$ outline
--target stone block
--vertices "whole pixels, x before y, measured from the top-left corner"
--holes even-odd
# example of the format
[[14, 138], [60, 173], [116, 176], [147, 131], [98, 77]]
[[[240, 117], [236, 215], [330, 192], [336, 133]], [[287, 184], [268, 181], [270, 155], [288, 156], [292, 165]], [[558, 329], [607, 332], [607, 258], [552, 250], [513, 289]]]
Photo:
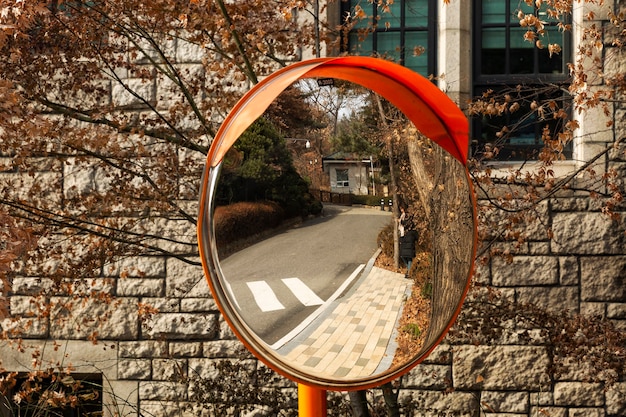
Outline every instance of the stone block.
[[111, 167], [103, 166], [99, 161], [94, 158], [90, 159], [68, 158], [66, 162], [63, 166], [63, 182], [62, 186], [63, 194], [66, 198], [74, 198], [86, 195], [93, 192], [105, 193], [110, 187], [111, 181]]
[[452, 357], [451, 346], [445, 343], [441, 343], [436, 346], [434, 350], [424, 359], [423, 364], [451, 364]]
[[557, 382], [554, 387], [554, 401], [556, 406], [572, 406], [595, 407], [604, 406], [605, 401], [603, 388], [602, 384], [598, 383], [572, 382]]
[[0, 357], [4, 368], [9, 371], [20, 372], [27, 372], [31, 371], [33, 357], [38, 357], [41, 362], [40, 369], [52, 368], [59, 369], [66, 367], [71, 367], [72, 372], [81, 373], [102, 373], [106, 380], [117, 380], [117, 345], [107, 346], [100, 344], [95, 344], [90, 341], [49, 340], [23, 340], [20, 349], [6, 344], [0, 346]]
[[169, 345], [169, 352], [170, 356], [175, 358], [188, 357], [200, 357], [203, 352], [203, 344], [199, 342], [170, 342]]
[[[160, 248], [165, 251], [176, 253], [194, 253], [197, 249], [197, 236], [195, 228], [187, 218], [149, 218], [140, 225], [148, 235], [159, 236], [144, 240], [145, 245], [152, 245]], [[191, 261], [200, 263], [198, 258], [190, 258]], [[168, 262], [173, 259], [169, 257]], [[195, 267], [201, 268], [199, 264]]]
[[160, 358], [168, 356], [168, 347], [166, 342], [160, 341], [131, 341], [127, 342], [119, 342], [119, 353], [121, 358]]
[[621, 256], [605, 257], [600, 256], [596, 257], [587, 257], [581, 258], [581, 297], [583, 301], [618, 302], [626, 302], [626, 256]]
[[567, 256], [563, 257], [559, 257], [559, 283], [562, 285], [568, 286], [579, 285], [579, 266], [577, 257]]
[[536, 407], [531, 407], [531, 411], [530, 416], [539, 416], [560, 417], [568, 417], [568, 409], [566, 408], [557, 407], [535, 406]]
[[588, 207], [588, 198], [568, 197], [570, 198], [555, 198], [550, 200], [550, 207], [553, 213], [556, 212], [583, 212], [587, 211]]
[[180, 299], [176, 298], [154, 297], [144, 297], [142, 300], [144, 304], [150, 307], [155, 309], [161, 313], [169, 313], [180, 312]]
[[607, 317], [610, 319], [617, 319], [626, 320], [626, 301], [623, 303], [609, 303], [607, 306]]
[[549, 357], [544, 347], [518, 346], [468, 346], [456, 346], [453, 353], [453, 363], [452, 367], [453, 385], [456, 389], [467, 390], [475, 390], [479, 389], [497, 391], [517, 390], [522, 391], [535, 391], [546, 390], [550, 388], [550, 380], [548, 375]]
[[34, 295], [42, 293], [48, 291], [53, 288], [54, 282], [50, 279], [41, 279], [33, 277], [15, 277], [13, 280], [11, 289], [13, 294], [22, 295]]
[[626, 71], [626, 53], [620, 48], [608, 48], [606, 53], [604, 62], [605, 76], [608, 77], [614, 77], [618, 75], [623, 75]]
[[222, 340], [238, 340], [236, 336], [230, 327], [220, 314], [219, 325], [219, 339]]
[[621, 215], [616, 223], [605, 215], [599, 212], [586, 213], [555, 213], [552, 226], [554, 237], [551, 243], [553, 252], [558, 254], [569, 255], [579, 254], [585, 255], [621, 254], [626, 243], [626, 238], [623, 232], [625, 224], [625, 215]]
[[554, 401], [552, 392], [532, 392], [529, 396], [529, 400], [531, 405], [536, 406], [541, 406], [554, 405]]
[[530, 329], [516, 328], [514, 322], [509, 322], [510, 326], [507, 326], [503, 331], [501, 336], [498, 341], [498, 344], [505, 345], [541, 345], [545, 343], [545, 336], [540, 329]]
[[[626, 138], [626, 110], [620, 109], [616, 111], [615, 119], [616, 125], [615, 123], [616, 138]], [[624, 157], [622, 153], [622, 158]]]
[[[193, 94], [193, 100], [200, 103], [204, 98], [206, 93], [204, 89], [194, 87], [202, 84], [206, 78], [206, 72], [202, 65], [188, 64], [179, 64], [177, 67], [182, 79], [186, 82], [191, 94]], [[159, 101], [156, 105], [157, 109], [161, 110], [165, 110], [180, 103], [181, 89], [173, 80], [164, 75], [159, 75], [157, 82], [157, 96]], [[193, 116], [189, 116], [182, 120], [178, 120], [176, 127], [182, 130], [193, 129], [198, 129], [200, 126], [197, 118]]]
[[181, 312], [218, 312], [219, 310], [216, 303], [213, 298], [182, 298], [181, 301]]
[[480, 398], [480, 402], [485, 409], [490, 411], [488, 413], [528, 413], [528, 392], [523, 391], [519, 392], [495, 391], [482, 391]]
[[215, 358], [213, 359], [222, 358], [252, 358], [251, 354], [239, 340], [216, 340], [209, 342], [205, 342], [203, 346], [203, 356], [207, 358]]
[[[530, 253], [529, 242], [493, 242], [490, 246], [495, 253], [507, 255], [511, 254], [520, 255], [529, 255]], [[493, 255], [492, 258], [496, 258]]]
[[54, 306], [52, 316], [56, 319], [51, 324], [51, 337], [62, 339], [84, 339], [94, 336], [98, 339], [119, 340], [133, 340], [138, 338], [139, 319], [137, 309], [137, 300], [132, 298], [119, 299], [111, 301], [92, 298], [83, 302], [66, 297], [53, 297], [52, 302]]
[[12, 316], [18, 316], [33, 317], [37, 315], [38, 307], [38, 303], [45, 303], [45, 299], [40, 299], [39, 297], [25, 296], [20, 296], [14, 295], [9, 298], [10, 311]]
[[189, 415], [184, 408], [181, 408], [181, 403], [178, 401], [162, 401], [156, 400], [152, 401], [144, 400], [140, 404], [140, 416], [161, 417], [194, 417], [198, 416], [203, 417], [207, 417], [204, 415], [196, 412], [200, 410], [195, 410]]
[[146, 335], [152, 338], [160, 338], [164, 337], [169, 339], [180, 340], [200, 339], [209, 340], [213, 339], [217, 336], [218, 324], [217, 316], [213, 314], [169, 313], [159, 313], [148, 320]]
[[0, 332], [6, 333], [7, 336], [11, 338], [46, 339], [49, 335], [50, 324], [47, 317], [38, 318], [34, 317], [20, 317], [16, 318], [7, 318], [3, 320], [0, 320]]
[[118, 280], [117, 291], [117, 296], [144, 297], [157, 297], [163, 295], [165, 286], [165, 280], [160, 278], [122, 278]]
[[528, 253], [531, 255], [544, 255], [549, 253], [550, 251], [550, 246], [549, 242], [529, 242], [528, 245]]
[[198, 265], [192, 265], [177, 259], [170, 258], [167, 262], [166, 296], [175, 297], [181, 297], [212, 298], [208, 284], [206, 281], [202, 267]]
[[605, 410], [601, 408], [569, 408], [568, 417], [605, 417]]
[[151, 372], [152, 368], [150, 359], [120, 359], [118, 362], [118, 378], [125, 380], [149, 380], [151, 377]]
[[420, 364], [414, 368], [407, 374], [403, 378], [403, 387], [411, 389], [421, 389], [444, 390], [450, 386], [452, 377], [450, 367], [447, 365], [442, 365]]
[[[122, 85], [117, 83], [112, 85], [112, 100], [116, 107], [129, 107], [140, 108], [144, 106], [144, 101], [151, 103], [155, 103], [155, 87], [153, 83], [145, 81], [141, 79], [132, 79], [132, 78], [125, 81], [127, 88]], [[127, 89], [128, 88], [136, 94], [131, 94]]]
[[557, 284], [559, 279], [558, 274], [558, 258], [549, 256], [514, 256], [510, 263], [501, 258], [494, 258], [492, 262], [492, 284], [495, 286], [511, 286], [534, 285], [550, 285]]
[[237, 359], [218, 359], [196, 358], [190, 358], [188, 361], [188, 371], [190, 376], [192, 375], [199, 378], [212, 380], [223, 377], [223, 373], [219, 369], [224, 362], [233, 366], [229, 369], [235, 372], [232, 373], [228, 372], [229, 376], [236, 374], [248, 379], [257, 367], [257, 359], [247, 359], [243, 360]]
[[24, 200], [31, 204], [35, 205], [41, 202], [45, 202], [45, 208], [48, 204], [55, 203], [60, 203], [62, 199], [62, 190], [63, 178], [60, 173], [52, 172], [34, 172], [32, 176], [19, 173], [4, 173], [0, 174], [0, 184], [9, 186], [15, 198]]
[[553, 376], [556, 381], [565, 383], [575, 381], [586, 381], [590, 380], [590, 375], [594, 375], [597, 374], [595, 364], [589, 361], [582, 361], [575, 358], [564, 358], [559, 365], [559, 372]]
[[579, 303], [578, 295], [579, 291], [578, 287], [521, 287], [516, 289], [518, 300], [523, 303], [530, 303], [544, 308], [551, 311], [569, 311], [578, 313]]
[[447, 393], [440, 391], [433, 391], [401, 390], [398, 399], [399, 403], [403, 404], [404, 415], [432, 417], [442, 416], [467, 417], [474, 417], [480, 414], [480, 407], [478, 397], [471, 393], [457, 391], [451, 393]]
[[152, 380], [161, 381], [182, 381], [187, 375], [187, 362], [182, 359], [154, 359], [152, 362]]
[[474, 272], [472, 278], [473, 282], [478, 283], [485, 285], [491, 285], [491, 275], [488, 263], [484, 263], [479, 260], [476, 260]]
[[187, 397], [187, 388], [186, 384], [174, 382], [160, 381], [155, 382], [151, 381], [141, 381], [139, 384], [139, 397], [140, 401], [143, 400], [178, 401], [184, 401]]
[[606, 317], [606, 304], [599, 302], [581, 302], [580, 307], [580, 313], [586, 316]]
[[607, 388], [605, 396], [606, 402], [606, 411], [609, 416], [626, 416], [626, 382], [618, 382]]
[[[480, 415], [482, 416], [480, 417], [527, 417], [528, 415], [529, 414], [511, 413], [494, 413], [487, 411], [486, 411]], [[485, 408], [485, 404], [482, 404], [483, 409]]]
[[[198, 62], [198, 58], [204, 56], [206, 51], [202, 46], [196, 43], [188, 42], [184, 40], [179, 38], [176, 45], [176, 58], [177, 62], [182, 63], [191, 63]], [[201, 67], [200, 65], [197, 66]]]
[[105, 273], [109, 275], [132, 277], [139, 277], [143, 278], [148, 277], [165, 277], [165, 259], [162, 257], [156, 257], [140, 256], [138, 257], [123, 258], [109, 266]]

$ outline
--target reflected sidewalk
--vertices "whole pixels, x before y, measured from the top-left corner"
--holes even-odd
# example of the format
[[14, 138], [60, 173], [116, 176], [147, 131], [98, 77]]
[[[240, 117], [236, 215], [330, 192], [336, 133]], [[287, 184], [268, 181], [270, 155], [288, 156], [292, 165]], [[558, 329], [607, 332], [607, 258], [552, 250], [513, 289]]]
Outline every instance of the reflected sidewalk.
[[303, 371], [335, 378], [358, 378], [382, 372], [390, 368], [396, 349], [397, 324], [402, 311], [402, 307], [411, 290], [412, 280], [405, 279], [402, 274], [372, 266], [365, 269], [362, 276], [346, 295], [337, 299], [297, 337], [278, 350], [287, 362], [302, 364]]

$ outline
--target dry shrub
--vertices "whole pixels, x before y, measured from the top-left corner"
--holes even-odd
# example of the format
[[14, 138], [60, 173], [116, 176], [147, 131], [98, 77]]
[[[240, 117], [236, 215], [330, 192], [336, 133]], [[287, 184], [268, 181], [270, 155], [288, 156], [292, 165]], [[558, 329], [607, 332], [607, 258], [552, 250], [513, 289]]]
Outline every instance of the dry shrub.
[[262, 233], [268, 230], [278, 227], [284, 219], [285, 215], [284, 211], [277, 203], [269, 201], [262, 201], [260, 202], [239, 202], [224, 206], [220, 206], [215, 209], [215, 226], [216, 240], [218, 245], [228, 245]]

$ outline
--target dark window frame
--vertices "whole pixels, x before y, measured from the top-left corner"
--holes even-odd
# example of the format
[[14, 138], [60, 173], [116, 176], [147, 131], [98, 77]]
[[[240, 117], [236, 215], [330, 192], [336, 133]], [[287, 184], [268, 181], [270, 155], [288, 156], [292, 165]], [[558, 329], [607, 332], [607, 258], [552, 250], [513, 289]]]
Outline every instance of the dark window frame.
[[[427, 26], [405, 26], [407, 4], [414, 0], [395, 0], [400, 4], [401, 14], [400, 18], [401, 24], [399, 27], [392, 27], [386, 28], [384, 24], [378, 25], [368, 36], [372, 36], [372, 50], [378, 52], [380, 56], [384, 57], [384, 52], [379, 51], [378, 47], [379, 39], [379, 34], [388, 33], [400, 33], [400, 59], [398, 63], [404, 67], [407, 53], [412, 53], [413, 49], [411, 46], [407, 51], [406, 44], [407, 33], [427, 33], [427, 43], [425, 52], [427, 59], [427, 74], [420, 74], [426, 76], [436, 75], [437, 65], [436, 66], [437, 56], [437, 0], [416, 0], [419, 1], [426, 1], [428, 6]], [[354, 1], [347, 0], [341, 2], [341, 12], [342, 20], [352, 10], [353, 6], [357, 4], [361, 6], [369, 16], [373, 16], [374, 20], [380, 13], [376, 2], [370, 3], [358, 0]], [[342, 46], [342, 52], [346, 52], [351, 53], [351, 47], [349, 39], [343, 39]], [[358, 30], [354, 30], [349, 33], [354, 33]], [[342, 36], [347, 35], [342, 32]]]

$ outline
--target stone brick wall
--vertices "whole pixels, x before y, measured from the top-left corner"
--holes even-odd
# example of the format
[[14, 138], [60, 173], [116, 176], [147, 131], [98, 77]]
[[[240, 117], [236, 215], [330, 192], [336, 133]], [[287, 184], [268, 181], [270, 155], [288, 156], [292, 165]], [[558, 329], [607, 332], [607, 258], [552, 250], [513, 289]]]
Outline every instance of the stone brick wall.
[[[98, 346], [83, 340], [90, 334], [91, 327], [59, 327], [46, 321], [37, 323], [28, 329], [26, 345], [32, 344], [42, 351], [45, 362], [71, 364], [77, 372], [101, 372], [106, 376], [109, 404], [117, 404], [123, 415], [137, 415], [136, 406], [143, 413], [158, 416], [196, 415], [191, 411], [182, 411], [190, 392], [184, 379], [196, 375], [215, 378], [215, 361], [230, 359], [255, 364], [226, 325], [211, 296], [201, 267], [174, 257], [142, 256], [122, 260], [106, 269], [91, 284], [100, 291], [111, 294], [118, 301], [112, 304], [88, 304], [65, 313], [72, 318], [110, 316], [106, 321], [96, 323], [100, 341]], [[546, 415], [560, 417], [606, 417], [626, 415], [626, 380], [609, 387], [587, 380], [585, 374], [573, 367], [568, 373], [556, 377], [551, 374], [549, 352], [540, 339], [524, 343], [513, 334], [496, 344], [484, 345], [445, 342], [424, 362], [403, 378], [400, 399], [413, 401], [425, 416], [467, 416], [532, 417]], [[509, 262], [497, 256], [478, 268], [475, 280], [521, 302], [529, 302], [553, 310], [563, 310], [606, 317], [626, 332], [626, 212], [618, 212], [614, 220], [601, 212], [601, 202], [572, 191], [542, 204], [542, 221], [553, 230], [553, 239], [548, 239], [544, 233], [531, 236], [518, 250], [506, 241], [494, 243], [513, 252]], [[11, 302], [12, 312], [23, 312], [29, 309], [29, 295], [46, 284], [36, 278], [22, 277], [15, 280]], [[14, 347], [3, 345], [0, 349], [3, 368], [13, 371], [27, 371], [30, 367], [30, 349], [21, 354]], [[185, 222], [172, 220], [160, 224], [162, 230], [195, 239], [195, 229]], [[626, 163], [615, 151], [605, 162], [623, 173]], [[137, 311], [144, 303], [159, 310], [142, 321]], [[294, 392], [294, 384], [283, 379], [282, 388]], [[59, 343], [62, 349], [53, 349], [52, 341]], [[198, 262], [197, 258], [189, 257], [189, 261]]]
[[[424, 363], [413, 370], [403, 384], [407, 389], [400, 396], [411, 396], [433, 412], [425, 415], [498, 416], [516, 417], [527, 416], [626, 416], [626, 384], [623, 380], [608, 388], [601, 383], [589, 382], [584, 364], [574, 364], [562, 375], [555, 375], [551, 369], [549, 351], [540, 337], [529, 343], [513, 336], [505, 338], [497, 345], [443, 344]], [[522, 303], [531, 303], [553, 311], [569, 310], [574, 313], [603, 317], [613, 322], [622, 331], [626, 331], [626, 284], [624, 232], [624, 213], [619, 213], [617, 220], [612, 220], [600, 212], [590, 198], [573, 196], [550, 200], [547, 204], [547, 216], [541, 220], [548, 222], [554, 232], [554, 239], [530, 240], [519, 250], [513, 252], [510, 262], [496, 256], [484, 266], [479, 267], [475, 279]], [[501, 241], [509, 250], [513, 246]], [[446, 395], [441, 392], [446, 390], [453, 391]], [[612, 161], [620, 165], [624, 161]]]
[[[106, 415], [139, 415], [168, 416], [198, 414], [181, 409], [188, 400], [189, 390], [183, 379], [195, 375], [214, 377], [213, 363], [222, 359], [253, 361], [230, 331], [211, 296], [197, 258], [189, 257], [190, 264], [173, 256], [141, 256], [122, 260], [92, 280], [93, 288], [115, 297], [116, 303], [79, 306], [63, 312], [69, 320], [93, 317], [94, 327], [56, 327], [46, 320], [34, 321], [27, 331], [25, 344], [41, 352], [44, 362], [71, 364], [77, 372], [99, 372], [105, 375], [108, 387], [105, 402], [111, 407]], [[584, 374], [572, 371], [557, 378], [550, 376], [548, 351], [541, 341], [523, 343], [513, 336], [495, 345], [455, 344], [445, 342], [424, 362], [403, 378], [400, 400], [410, 398], [421, 407], [420, 415], [428, 416], [559, 417], [614, 417], [626, 415], [626, 380], [607, 388], [601, 384], [587, 381]], [[512, 253], [511, 263], [496, 257], [478, 269], [476, 279], [521, 302], [529, 302], [555, 310], [563, 310], [606, 317], [626, 332], [626, 211], [619, 211], [614, 221], [601, 212], [601, 201], [571, 191], [541, 204], [542, 219], [554, 233], [552, 240], [538, 234]], [[34, 177], [22, 176], [17, 181], [50, 183], [48, 198], [58, 199], [92, 183], [97, 172], [64, 181], [72, 167], [55, 163], [43, 164]], [[11, 310], [16, 313], [29, 312], [31, 294], [49, 284], [34, 277], [18, 277], [13, 283]], [[4, 343], [0, 348], [1, 365], [9, 371], [28, 371], [31, 367], [31, 350], [22, 351]], [[603, 146], [626, 135], [626, 108], [623, 101], [614, 108], [615, 126], [602, 138], [594, 137], [594, 146]], [[195, 228], [186, 221], [173, 219], [154, 226], [160, 233], [174, 233], [192, 243], [195, 239]], [[616, 150], [597, 164], [604, 169], [615, 168], [621, 178], [626, 178], [626, 162]], [[182, 44], [179, 53], [183, 62], [193, 62], [194, 51]], [[132, 98], [113, 91], [113, 102], [132, 104]], [[100, 342], [96, 345], [84, 340], [97, 326]], [[158, 311], [140, 318], [139, 309], [147, 304]], [[156, 97], [157, 86], [146, 86], [145, 96]], [[286, 390], [295, 390], [292, 383], [284, 381], [278, 385]], [[624, 65], [625, 60], [613, 60], [612, 65]], [[501, 246], [511, 250], [509, 242], [498, 242]], [[457, 94], [464, 97], [468, 93], [460, 89]], [[191, 196], [188, 203], [192, 207], [196, 203]], [[16, 177], [15, 172], [1, 175]], [[98, 317], [109, 317], [98, 323]]]

